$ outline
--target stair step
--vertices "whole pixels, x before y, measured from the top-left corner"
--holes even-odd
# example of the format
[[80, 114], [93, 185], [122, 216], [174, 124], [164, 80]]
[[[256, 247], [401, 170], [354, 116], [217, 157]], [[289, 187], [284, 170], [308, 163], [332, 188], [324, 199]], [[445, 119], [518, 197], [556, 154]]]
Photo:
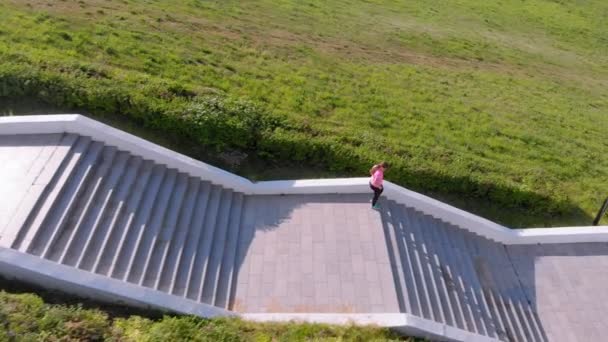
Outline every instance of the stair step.
[[446, 290], [448, 294], [451, 306], [452, 324], [461, 329], [466, 330], [467, 328], [466, 322], [467, 318], [462, 308], [462, 295], [460, 291], [457, 269], [457, 263], [455, 263], [453, 258], [451, 248], [445, 241], [446, 232], [445, 230], [450, 228], [441, 224], [441, 221], [437, 220], [430, 216], [422, 216], [425, 227], [429, 227], [428, 231], [432, 236], [433, 241], [437, 247], [436, 262]]
[[242, 221], [237, 250], [236, 259], [234, 264], [234, 268], [232, 282], [229, 297], [228, 310], [239, 310], [237, 302], [241, 300], [236, 298], [239, 289], [244, 287], [240, 285], [248, 283], [248, 272], [240, 273], [241, 267], [243, 266], [246, 256], [255, 234], [257, 213], [262, 202], [255, 196], [247, 196], [243, 208], [244, 213]]
[[409, 241], [408, 234], [411, 234], [406, 227], [409, 223], [404, 220], [403, 216], [406, 212], [406, 207], [390, 200], [389, 205], [392, 215], [395, 231], [395, 236], [399, 253], [401, 257], [401, 263], [404, 269], [404, 275], [405, 279], [404, 284], [405, 286], [403, 294], [408, 300], [411, 312], [414, 316], [424, 317], [422, 305], [422, 297], [424, 295], [419, 287], [421, 283], [415, 279], [420, 275], [416, 270], [416, 262], [413, 249]]
[[211, 215], [215, 215], [215, 213], [209, 213], [210, 209], [210, 195], [212, 187], [209, 182], [201, 182], [200, 188], [197, 196], [196, 205], [194, 212], [194, 216], [187, 232], [187, 237], [185, 243], [178, 252], [176, 266], [171, 273], [170, 280], [171, 278], [170, 288], [167, 292], [180, 296], [184, 295], [186, 289], [187, 281], [191, 272], [196, 254], [196, 249], [198, 245], [200, 237], [205, 227], [205, 218]]
[[415, 242], [414, 246], [417, 250], [421, 258], [422, 273], [424, 277], [426, 286], [428, 286], [429, 292], [429, 296], [435, 322], [446, 323], [446, 318], [444, 310], [444, 303], [440, 293], [439, 283], [437, 285], [429, 242], [425, 238], [421, 230], [419, 219], [419, 214], [408, 207], [406, 215], [408, 218]]
[[450, 227], [448, 240], [455, 246], [454, 250], [461, 261], [465, 265], [465, 279], [469, 285], [471, 304], [473, 309], [474, 321], [475, 326], [478, 333], [502, 339], [507, 338], [507, 330], [503, 324], [502, 319], [497, 312], [497, 307], [494, 302], [494, 298], [491, 295], [490, 288], [483, 287], [478, 277], [474, 260], [476, 252], [470, 249], [467, 243], [470, 239], [472, 234], [454, 226], [444, 223], [446, 226]]
[[480, 250], [489, 258], [499, 261], [501, 268], [500, 272], [493, 272], [493, 275], [499, 285], [500, 291], [511, 313], [511, 319], [519, 333], [522, 336], [528, 341], [537, 341], [539, 338], [534, 336], [534, 332], [529, 324], [527, 315], [521, 301], [528, 301], [520, 295], [522, 290], [515, 274], [502, 245], [497, 249], [493, 243], [491, 247], [487, 240], [480, 237], [476, 237], [475, 242], [480, 246]]
[[151, 178], [153, 171], [154, 163], [150, 161], [144, 161], [142, 165], [140, 174], [136, 178], [136, 182], [133, 187], [133, 190], [128, 191], [128, 197], [125, 202], [124, 209], [118, 219], [112, 225], [107, 239], [100, 248], [100, 252], [93, 265], [92, 271], [99, 274], [110, 276], [110, 271], [123, 245], [132, 223], [134, 219], [140, 204], [144, 201], [142, 198]]
[[468, 255], [464, 257], [463, 250], [464, 247], [458, 243], [458, 238], [461, 238], [460, 229], [449, 225], [437, 219], [434, 219], [437, 225], [444, 229], [444, 234], [440, 234], [445, 247], [446, 257], [452, 260], [452, 273], [456, 279], [454, 279], [459, 300], [465, 329], [474, 332], [482, 331], [492, 337], [496, 337], [496, 330], [485, 299], [483, 291], [478, 281], [475, 277], [472, 261]]
[[492, 290], [493, 299], [495, 303], [498, 312], [505, 326], [505, 331], [509, 341], [518, 340], [519, 338], [517, 333], [516, 328], [512, 322], [512, 317], [509, 312], [509, 309], [506, 304], [502, 296], [497, 292]]
[[400, 244], [398, 233], [399, 229], [399, 216], [397, 212], [399, 210], [396, 204], [392, 201], [388, 201], [386, 210], [381, 211], [384, 233], [393, 276], [398, 300], [401, 312], [412, 313], [414, 312], [407, 289], [409, 288], [408, 284], [408, 278], [405, 274], [406, 264], [402, 262], [404, 253], [403, 248]]
[[141, 284], [144, 278], [145, 272], [148, 268], [155, 243], [160, 233], [170, 200], [175, 190], [175, 185], [178, 174], [177, 170], [173, 169], [169, 169], [154, 204], [154, 208], [152, 211], [152, 217], [146, 222], [141, 240], [137, 242], [136, 250], [134, 257], [127, 270], [127, 281], [137, 284]]
[[485, 262], [488, 258], [487, 252], [481, 248], [476, 239], [476, 235], [471, 235], [473, 236], [466, 240], [478, 256], [478, 269], [486, 270], [485, 273], [487, 278], [490, 278], [492, 283], [491, 292], [493, 296], [499, 312], [505, 325], [508, 334], [510, 338], [519, 341], [523, 341], [523, 335], [514, 316], [512, 309], [507, 300], [506, 301], [501, 292], [501, 285], [499, 279], [495, 279], [489, 269], [483, 267]]
[[234, 202], [230, 216], [230, 222], [228, 228], [227, 239], [217, 283], [214, 304], [216, 306], [228, 309], [230, 301], [230, 295], [232, 292], [233, 280], [236, 267], [235, 263], [239, 246], [239, 236], [242, 224], [246, 199], [242, 193], [235, 193], [233, 200]]
[[194, 212], [201, 182], [199, 178], [190, 178], [187, 187], [187, 191], [180, 209], [179, 219], [176, 223], [176, 229], [174, 237], [170, 239], [168, 248], [163, 253], [161, 257], [161, 264], [159, 268], [160, 273], [157, 278], [154, 288], [167, 293], [170, 289], [173, 273], [179, 265], [177, 260], [179, 252], [183, 249], [188, 231], [191, 227], [191, 223], [195, 213]]
[[[13, 248], [18, 248], [15, 244], [19, 235], [23, 235], [22, 230], [25, 231], [28, 224], [35, 219], [36, 215], [44, 205], [50, 192], [53, 188], [53, 181], [58, 179], [62, 164], [65, 164], [70, 155], [70, 151], [77, 139], [77, 136], [73, 134], [57, 134], [54, 140], [55, 144], [51, 145], [45, 146], [36, 160], [28, 172], [27, 180], [35, 177], [26, 194], [22, 200], [15, 213], [5, 227], [0, 238], [0, 245]], [[39, 172], [37, 176], [32, 172]]]
[[504, 340], [510, 338], [511, 334], [510, 330], [501, 316], [500, 304], [496, 298], [493, 285], [482, 284], [478, 275], [477, 268], [474, 261], [477, 257], [479, 253], [477, 249], [471, 246], [471, 239], [475, 236], [471, 233], [467, 232], [455, 227], [452, 231], [453, 235], [452, 240], [456, 242], [461, 250], [460, 255], [467, 265], [468, 279], [471, 285], [472, 299], [478, 310], [473, 312], [475, 316], [475, 321], [478, 331], [484, 331], [490, 335], [494, 334], [500, 339]]
[[[43, 135], [36, 135], [44, 141], [45, 146], [41, 149], [40, 153], [27, 172], [28, 178], [35, 177], [33, 184], [40, 183], [48, 184], [54, 176], [59, 166], [68, 155], [70, 150], [79, 136], [68, 133], [58, 133], [56, 134], [49, 134], [50, 138], [46, 137]], [[49, 169], [50, 164], [54, 168]]]
[[74, 232], [73, 238], [69, 239], [64, 247], [60, 246], [59, 249], [63, 251], [59, 260], [60, 263], [72, 266], [77, 266], [81, 261], [83, 253], [93, 241], [94, 234], [98, 230], [103, 217], [103, 213], [106, 208], [119, 180], [125, 171], [129, 157], [128, 152], [117, 152], [107, 175], [103, 177], [100, 185], [92, 197], [90, 206], [87, 206], [78, 220], [80, 224], [72, 225], [67, 226]]
[[231, 217], [231, 211], [234, 204], [234, 195], [232, 191], [224, 188], [222, 196], [222, 204], [220, 210], [210, 255], [204, 268], [204, 277], [200, 291], [198, 301], [213, 305], [217, 291], [217, 284], [218, 278], [225, 247], [228, 229]]
[[529, 313], [530, 319], [530, 323], [535, 332], [536, 340], [539, 341], [545, 342], [549, 341], [548, 337], [547, 337], [545, 332], [540, 321], [540, 319], [537, 312], [531, 308]]
[[101, 221], [98, 227], [94, 230], [85, 247], [81, 252], [80, 257], [75, 267], [86, 270], [92, 270], [96, 261], [101, 255], [105, 247], [114, 227], [121, 216], [126, 200], [135, 182], [142, 164], [142, 157], [130, 157], [126, 167], [115, 186], [111, 187], [111, 193], [107, 194], [108, 201], [107, 205], [100, 214]]
[[504, 246], [500, 246], [502, 247], [501, 251], [509, 262], [509, 268], [511, 269], [510, 276], [510, 287], [514, 292], [514, 298], [518, 307], [521, 319], [531, 341], [545, 341], [546, 339], [541, 329], [534, 309], [527, 297], [522, 286], [519, 281], [519, 277], [515, 272], [514, 267], [510, 261]]
[[212, 244], [214, 243], [214, 237], [221, 211], [224, 194], [220, 187], [214, 186], [210, 198], [209, 210], [205, 222], [203, 231], [199, 239], [195, 254], [194, 263], [189, 266], [187, 281], [184, 285], [188, 287], [184, 292], [185, 297], [198, 301], [202, 294], [201, 287], [203, 286], [206, 269], [211, 253]]
[[148, 226], [148, 220], [152, 217], [154, 205], [161, 191], [162, 185], [166, 177], [168, 170], [164, 165], [155, 165], [150, 178], [149, 183], [145, 188], [145, 192], [142, 198], [142, 203], [137, 203], [137, 211], [130, 215], [129, 220], [124, 228], [123, 241], [118, 244], [117, 252], [110, 264], [108, 275], [114, 278], [126, 280], [137, 251], [138, 246]]
[[86, 188], [91, 179], [101, 154], [103, 144], [89, 141], [88, 147], [83, 153], [74, 173], [71, 174], [70, 178], [65, 184], [62, 190], [62, 193], [51, 210], [41, 227], [41, 234], [36, 237], [29, 252], [48, 259], [56, 241], [63, 233], [65, 226], [69, 221], [73, 212], [79, 205], [81, 196], [86, 195]]
[[503, 245], [498, 248], [490, 248], [498, 258], [499, 255], [504, 260], [505, 264], [504, 268], [505, 272], [500, 272], [501, 281], [506, 289], [504, 293], [510, 299], [511, 305], [513, 305], [519, 324], [522, 329], [524, 334], [529, 341], [539, 341], [539, 337], [535, 336], [535, 332], [533, 328], [530, 324], [530, 320], [529, 311], [530, 307], [527, 300], [523, 294], [523, 290], [514, 271], [513, 267], [507, 256]]
[[150, 253], [146, 262], [140, 284], [147, 287], [154, 287], [159, 276], [163, 260], [176, 227], [183, 200], [187, 190], [189, 178], [187, 174], [181, 173], [177, 177], [174, 192], [172, 192], [168, 207], [164, 216], [160, 230], [151, 243]]
[[[61, 209], [64, 213], [62, 219], [56, 223], [57, 227], [55, 230], [56, 234], [50, 237], [45, 241], [46, 247], [40, 252], [41, 256], [54, 261], [59, 261], [63, 253], [67, 250], [66, 246], [77, 231], [73, 228], [78, 227], [83, 223], [76, 218], [82, 213], [83, 217], [86, 214], [88, 206], [92, 205], [94, 196], [97, 190], [95, 186], [99, 184], [105, 175], [105, 171], [109, 170], [111, 161], [114, 156], [115, 148], [105, 148], [100, 144], [96, 145], [101, 149], [99, 158], [97, 160], [96, 164], [91, 166], [87, 179], [81, 183], [79, 192], [79, 196], [74, 195], [73, 200], [69, 207]], [[72, 181], [79, 181], [75, 179]]]
[[439, 293], [441, 304], [442, 302], [443, 312], [446, 324], [452, 326], [456, 326], [456, 319], [454, 316], [455, 311], [453, 294], [449, 288], [450, 284], [446, 280], [446, 273], [442, 267], [447, 260], [440, 258], [442, 252], [443, 246], [437, 237], [439, 227], [425, 215], [419, 212], [418, 213], [417, 218], [419, 223], [419, 227], [423, 237], [427, 242], [426, 244], [427, 250], [431, 263], [432, 274]]
[[[45, 235], [46, 232], [41, 227], [47, 222], [59, 211], [54, 210], [60, 198], [66, 190], [66, 184], [73, 179], [71, 174], [75, 174], [80, 164], [91, 141], [87, 138], [83, 137], [77, 137], [70, 150], [69, 154], [61, 163], [53, 179], [49, 184], [50, 190], [44, 201], [36, 211], [35, 216], [29, 219], [22, 231], [13, 245], [13, 247], [21, 252], [28, 252], [35, 248], [36, 250], [32, 253], [39, 256], [42, 252], [43, 246], [36, 248], [33, 246], [39, 235]], [[39, 240], [47, 242], [48, 236]]]
[[425, 270], [423, 256], [419, 244], [418, 238], [409, 217], [409, 210], [407, 210], [405, 206], [399, 205], [400, 209], [398, 212], [401, 216], [402, 227], [405, 239], [404, 246], [409, 253], [410, 259], [412, 262], [412, 268], [413, 278], [416, 284], [416, 288], [418, 291], [418, 297], [421, 310], [421, 316], [426, 319], [435, 320], [435, 313], [432, 307], [433, 303], [430, 298], [431, 294], [424, 275]]
[[533, 308], [531, 303], [528, 303], [526, 312], [529, 322], [531, 328], [533, 332], [535, 337], [535, 341], [540, 341], [544, 342], [548, 341], [548, 337], [546, 335], [541, 323], [537, 312]]

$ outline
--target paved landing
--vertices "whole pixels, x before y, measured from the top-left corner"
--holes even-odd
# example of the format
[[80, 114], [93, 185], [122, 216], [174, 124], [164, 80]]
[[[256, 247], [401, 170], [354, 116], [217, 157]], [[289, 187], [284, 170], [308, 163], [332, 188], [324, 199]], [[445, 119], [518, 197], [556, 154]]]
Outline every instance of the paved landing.
[[246, 312], [399, 312], [399, 308], [382, 226], [380, 213], [370, 209], [369, 195], [302, 195], [298, 196], [255, 196], [256, 203], [251, 210], [255, 211], [255, 229], [253, 237], [246, 249], [244, 259], [239, 271], [234, 310]]
[[50, 156], [55, 153], [61, 141], [63, 134], [45, 134], [43, 135], [28, 135], [0, 136], [0, 178], [3, 184], [0, 188], [0, 233], [4, 230], [19, 208], [25, 206], [25, 211], [29, 211], [37, 198], [37, 192], [28, 198], [27, 194], [39, 185], [39, 176], [45, 167]]
[[549, 340], [569, 342], [582, 341], [604, 341], [608, 328], [608, 243], [580, 243], [578, 244], [566, 244], [523, 246], [509, 246], [508, 250], [513, 260], [521, 282], [528, 297], [536, 308]]

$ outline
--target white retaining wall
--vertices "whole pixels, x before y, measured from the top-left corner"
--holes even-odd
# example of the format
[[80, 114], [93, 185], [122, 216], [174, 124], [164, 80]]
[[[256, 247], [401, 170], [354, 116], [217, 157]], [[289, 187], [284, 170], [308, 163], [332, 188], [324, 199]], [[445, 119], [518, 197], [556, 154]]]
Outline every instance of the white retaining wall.
[[[179, 170], [234, 190], [248, 194], [311, 194], [334, 193], [369, 193], [368, 178], [354, 178], [252, 182], [244, 178], [188, 157], [99, 122], [77, 114], [60, 115], [14, 116], [0, 118], [0, 134], [27, 134], [69, 132], [88, 136], [107, 144]], [[418, 193], [409, 190], [387, 181], [383, 196], [487, 238], [506, 244], [562, 243], [579, 242], [608, 242], [608, 226], [529, 229], [511, 229]]]
[[464, 330], [418, 317], [409, 314], [399, 313], [379, 313], [367, 314], [345, 313], [334, 314], [330, 313], [248, 313], [240, 315], [247, 320], [262, 322], [300, 322], [319, 323], [341, 325], [348, 325], [352, 324], [363, 325], [371, 325], [383, 327], [390, 327], [406, 335], [411, 335], [426, 338], [435, 341], [456, 341], [483, 342], [498, 341], [498, 340], [469, 332]]
[[236, 313], [213, 306], [172, 295], [112, 278], [70, 267], [29, 254], [6, 248], [0, 246], [0, 273], [4, 276], [35, 284], [43, 287], [77, 295], [88, 298], [92, 298], [116, 304], [122, 303], [141, 308], [151, 308], [159, 310], [210, 317], [234, 315]]

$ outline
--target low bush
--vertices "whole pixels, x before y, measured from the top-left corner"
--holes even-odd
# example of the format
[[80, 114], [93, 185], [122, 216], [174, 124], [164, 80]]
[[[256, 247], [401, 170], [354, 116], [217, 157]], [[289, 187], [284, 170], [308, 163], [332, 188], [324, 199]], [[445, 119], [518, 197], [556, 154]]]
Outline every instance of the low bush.
[[79, 340], [102, 341], [107, 334], [110, 324], [108, 315], [98, 310], [84, 309], [79, 306], [68, 307], [45, 304], [40, 297], [32, 294], [23, 294], [15, 295], [1, 291], [0, 296], [0, 312], [3, 328], [0, 332], [1, 340], [9, 341], [14, 340], [18, 341], [37, 340], [54, 341], [65, 340], [74, 341]]
[[235, 149], [254, 154], [270, 163], [289, 163], [304, 166], [320, 167], [344, 176], [365, 175], [370, 165], [380, 160], [387, 160], [392, 166], [388, 178], [396, 183], [418, 191], [445, 194], [478, 201], [488, 201], [504, 209], [512, 208], [526, 211], [530, 214], [557, 216], [567, 214], [572, 208], [566, 197], [543, 196], [506, 185], [498, 180], [494, 183], [476, 179], [469, 174], [418, 168], [403, 157], [408, 151], [397, 151], [379, 142], [373, 149], [368, 145], [354, 141], [344, 142], [344, 138], [311, 129], [308, 125], [273, 115], [263, 110], [252, 103], [219, 95], [197, 94], [177, 84], [158, 80], [144, 76], [140, 79], [121, 79], [95, 67], [79, 64], [69, 68], [43, 64], [36, 68], [28, 64], [12, 63], [1, 63], [0, 68], [0, 97], [33, 97], [53, 105], [66, 108], [83, 109], [95, 115], [116, 114], [142, 126], [162, 133], [184, 143], [200, 145], [213, 150]]
[[249, 322], [234, 318], [225, 318], [207, 319], [190, 316], [165, 316], [159, 319], [152, 319], [139, 316], [113, 317], [100, 309], [86, 309], [79, 305], [48, 304], [35, 294], [14, 294], [0, 291], [0, 340], [5, 341], [153, 341], [304, 341], [312, 340], [349, 341], [409, 341], [413, 339], [400, 336], [386, 329], [374, 327], [346, 326], [332, 326], [320, 324], [282, 323], [259, 323]]

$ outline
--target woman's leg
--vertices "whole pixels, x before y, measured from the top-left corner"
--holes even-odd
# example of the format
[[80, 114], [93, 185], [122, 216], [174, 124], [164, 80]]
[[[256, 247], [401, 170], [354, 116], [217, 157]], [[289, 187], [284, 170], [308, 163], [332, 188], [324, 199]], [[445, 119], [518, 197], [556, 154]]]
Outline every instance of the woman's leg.
[[372, 200], [372, 206], [375, 206], [380, 196], [383, 191], [383, 188], [378, 188], [370, 184], [371, 189], [374, 191], [374, 196]]
[[380, 196], [383, 192], [383, 188], [377, 188], [378, 190], [376, 192], [374, 198], [375, 196], [375, 201], [374, 201], [375, 203], [373, 204], [376, 204]]

